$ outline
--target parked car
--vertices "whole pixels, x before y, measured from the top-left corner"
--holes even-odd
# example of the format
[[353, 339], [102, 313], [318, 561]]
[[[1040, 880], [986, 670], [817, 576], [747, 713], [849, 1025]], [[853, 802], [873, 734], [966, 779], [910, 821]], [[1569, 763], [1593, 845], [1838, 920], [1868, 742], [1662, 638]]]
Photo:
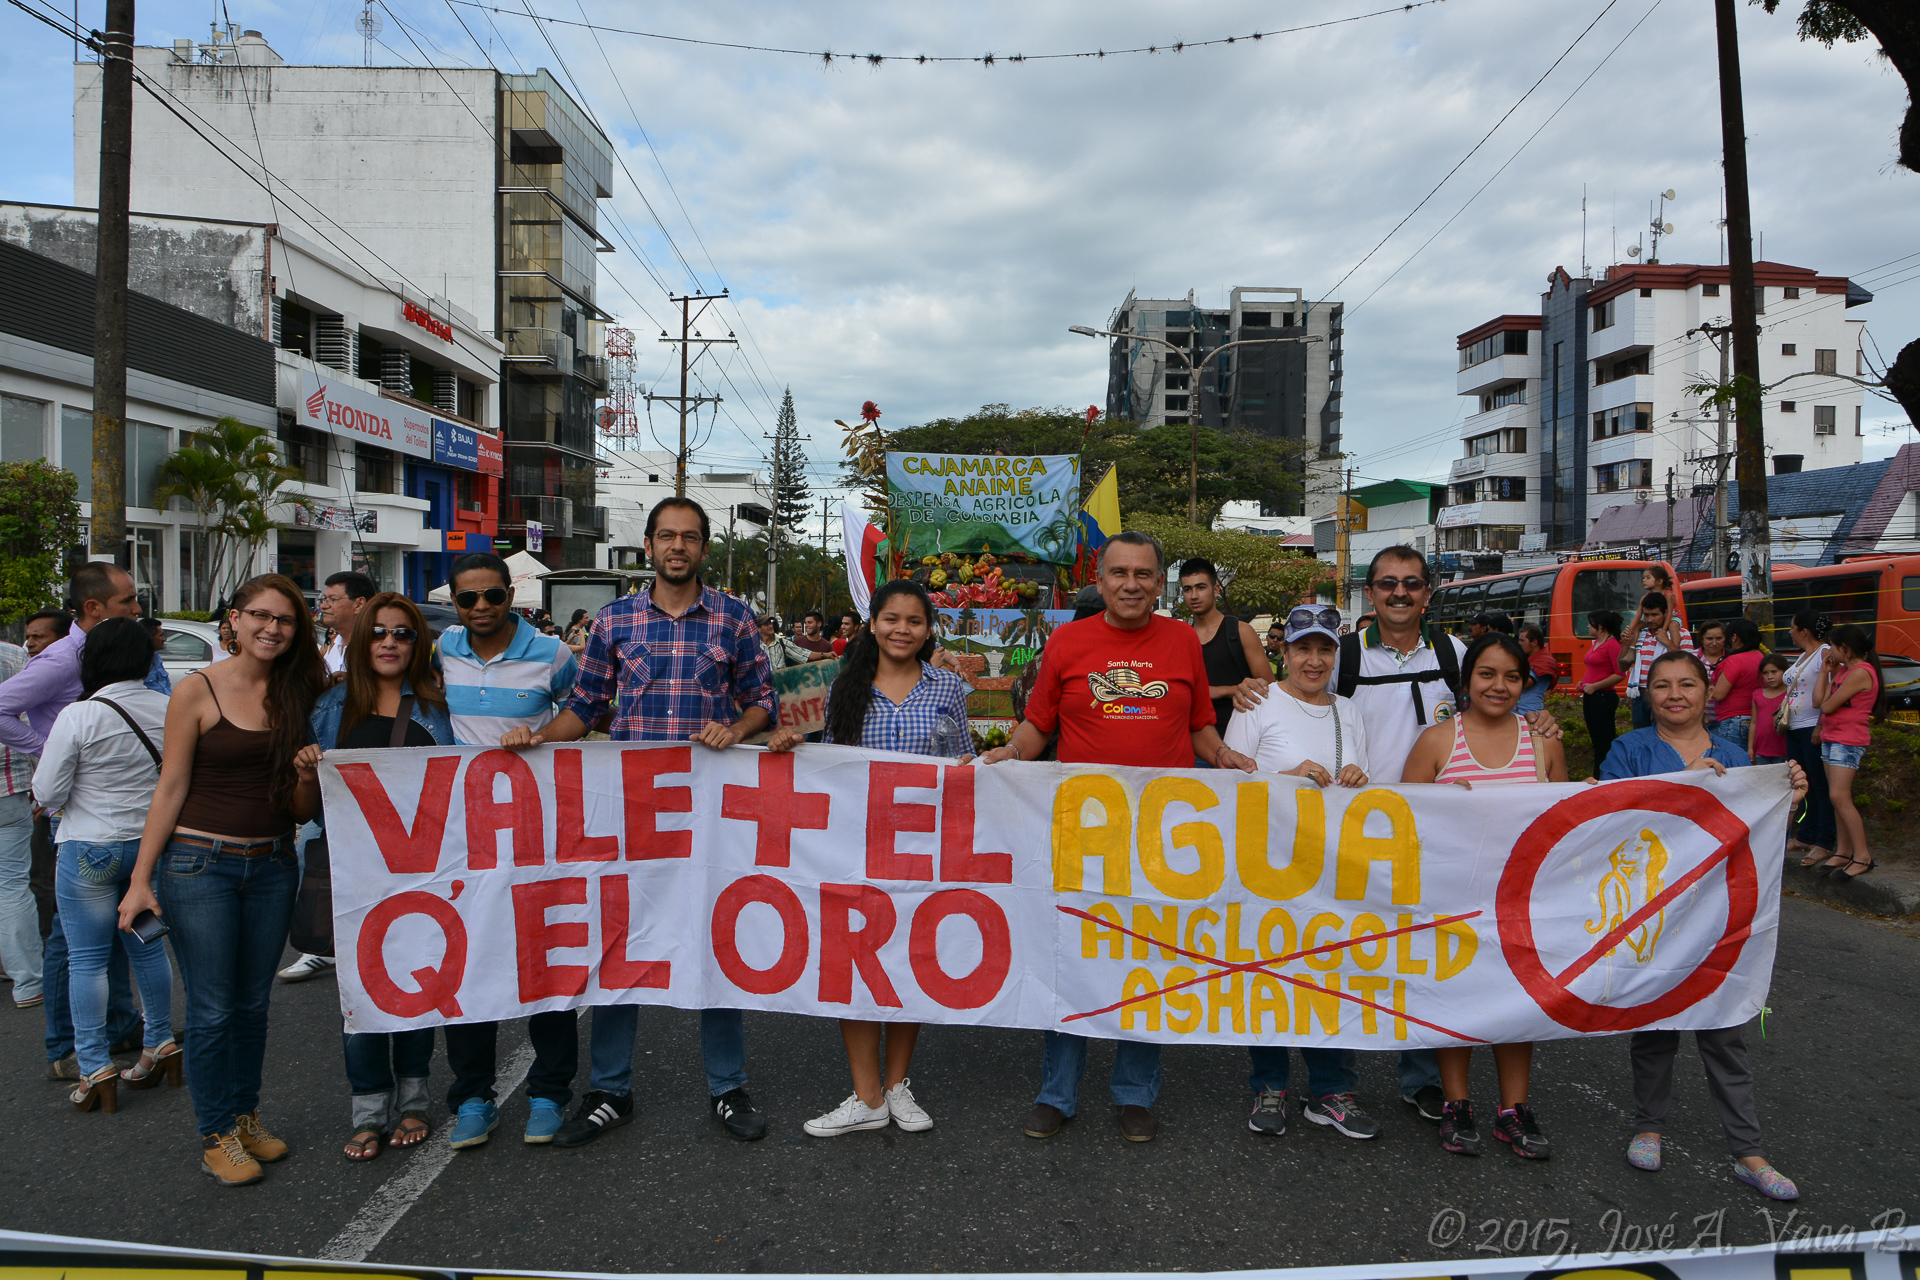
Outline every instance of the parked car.
[[162, 661], [170, 679], [176, 683], [185, 676], [211, 663], [217, 651], [219, 627], [217, 623], [163, 618], [161, 622], [163, 642], [161, 651]]

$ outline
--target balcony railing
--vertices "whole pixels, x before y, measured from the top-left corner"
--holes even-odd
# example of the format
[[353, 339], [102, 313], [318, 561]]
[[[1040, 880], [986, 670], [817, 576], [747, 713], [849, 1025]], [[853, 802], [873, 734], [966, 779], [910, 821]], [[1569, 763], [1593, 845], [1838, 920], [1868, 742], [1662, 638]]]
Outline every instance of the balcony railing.
[[522, 366], [528, 371], [561, 374], [571, 370], [575, 362], [574, 340], [561, 331], [537, 328], [508, 329], [503, 335], [506, 347], [504, 362]]
[[574, 534], [590, 536], [597, 540], [603, 540], [607, 537], [608, 517], [607, 507], [595, 505], [590, 506], [575, 504], [573, 508], [572, 530]]

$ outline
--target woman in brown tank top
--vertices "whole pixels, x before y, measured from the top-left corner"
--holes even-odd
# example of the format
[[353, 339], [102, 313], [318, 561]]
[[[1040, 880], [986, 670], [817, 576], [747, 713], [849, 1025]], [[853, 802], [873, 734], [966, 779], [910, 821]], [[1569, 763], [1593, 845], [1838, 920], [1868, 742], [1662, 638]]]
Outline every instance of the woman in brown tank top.
[[307, 741], [309, 716], [326, 680], [307, 606], [296, 584], [281, 575], [262, 575], [239, 587], [229, 612], [236, 652], [177, 685], [166, 716], [164, 760], [132, 877], [119, 911], [122, 929], [145, 909], [160, 913], [169, 929], [186, 996], [186, 1070], [202, 1140], [202, 1169], [227, 1186], [259, 1181], [262, 1163], [282, 1159], [289, 1149], [260, 1123], [258, 1113], [271, 985], [286, 939], [298, 876], [293, 840], [294, 758]]

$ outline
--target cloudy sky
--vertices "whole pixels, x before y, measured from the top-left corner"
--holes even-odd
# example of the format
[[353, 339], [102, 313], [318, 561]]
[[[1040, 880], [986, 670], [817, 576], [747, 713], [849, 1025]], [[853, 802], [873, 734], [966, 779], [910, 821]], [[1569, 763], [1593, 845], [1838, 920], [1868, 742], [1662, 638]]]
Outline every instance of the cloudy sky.
[[[495, 11], [438, 0], [389, 0], [376, 62], [423, 61], [408, 32], [437, 64], [552, 69], [578, 91], [623, 152], [613, 203], [623, 252], [603, 259], [602, 302], [647, 336], [668, 313], [663, 292], [626, 246], [637, 245], [669, 288], [730, 286], [744, 345], [705, 461], [732, 466], [758, 454], [781, 387], [789, 384], [823, 476], [840, 450], [834, 420], [875, 399], [894, 426], [999, 403], [1082, 407], [1104, 401], [1104, 345], [1066, 333], [1069, 324], [1102, 325], [1128, 291], [1224, 306], [1232, 285], [1293, 286], [1347, 302], [1345, 440], [1365, 476], [1437, 477], [1458, 449], [1455, 335], [1499, 313], [1534, 311], [1548, 271], [1582, 261], [1581, 200], [1587, 192], [1586, 258], [1597, 272], [1626, 255], [1660, 189], [1678, 190], [1662, 260], [1720, 262], [1717, 87], [1710, 5], [1692, 0], [1449, 0], [1314, 30], [1168, 53], [1168, 45], [1365, 15], [1381, 0], [1290, 0], [1286, 3], [743, 3], [738, 0], [526, 0], [542, 15], [701, 40], [835, 52], [823, 60], [542, 24], [558, 56], [515, 0]], [[1795, 41], [1790, 17], [1741, 9], [1755, 218], [1768, 258], [1859, 278], [1880, 297], [1863, 315], [1886, 358], [1920, 331], [1920, 178], [1890, 164], [1905, 87], [1864, 45], [1827, 50]], [[13, 160], [8, 199], [72, 199], [70, 44], [11, 9], [0, 64]], [[290, 62], [360, 63], [354, 2], [224, 0], [232, 22], [260, 30]], [[141, 0], [139, 43], [206, 37], [209, 0]], [[1560, 64], [1406, 226], [1360, 263], [1557, 59]], [[1908, 437], [1893, 405], [1868, 400], [1868, 457], [1882, 456]], [[855, 61], [866, 54], [997, 55], [995, 64]], [[1009, 56], [1148, 46], [1162, 53], [1015, 62]]]

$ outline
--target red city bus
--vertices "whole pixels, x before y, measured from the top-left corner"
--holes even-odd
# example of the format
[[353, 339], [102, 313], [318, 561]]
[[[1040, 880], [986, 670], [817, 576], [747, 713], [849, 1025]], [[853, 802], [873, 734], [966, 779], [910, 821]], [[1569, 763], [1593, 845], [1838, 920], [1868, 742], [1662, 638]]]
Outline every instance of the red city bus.
[[[1663, 561], [1592, 559], [1451, 583], [1435, 588], [1429, 608], [1430, 621], [1465, 638], [1468, 618], [1479, 611], [1507, 614], [1518, 628], [1537, 624], [1548, 634], [1548, 651], [1559, 666], [1563, 690], [1579, 678], [1591, 642], [1587, 617], [1594, 611], [1614, 610], [1629, 622], [1645, 593], [1642, 574], [1656, 564], [1672, 575], [1672, 566]], [[1683, 600], [1673, 602], [1685, 621], [1688, 604]]]
[[[1859, 555], [1825, 566], [1773, 565], [1775, 629], [1764, 637], [1769, 647], [1794, 652], [1788, 626], [1795, 613], [1809, 609], [1821, 615], [1829, 625], [1850, 623], [1864, 627], [1881, 654], [1887, 692], [1897, 707], [1920, 704], [1920, 555]], [[1741, 580], [1737, 575], [1692, 581], [1680, 588], [1689, 614], [1698, 622], [1742, 617]]]

